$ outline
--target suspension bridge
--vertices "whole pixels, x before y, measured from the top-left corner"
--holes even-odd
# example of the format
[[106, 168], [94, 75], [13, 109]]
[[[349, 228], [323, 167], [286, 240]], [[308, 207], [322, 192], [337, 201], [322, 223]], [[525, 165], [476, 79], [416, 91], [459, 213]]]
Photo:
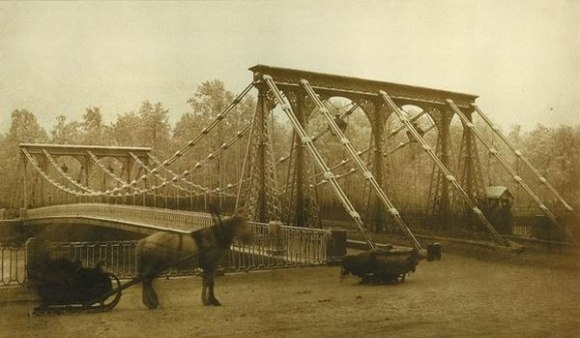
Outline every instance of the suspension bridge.
[[[138, 147], [38, 144], [20, 144], [20, 188], [14, 194], [15, 206], [21, 209], [21, 222], [38, 225], [57, 221], [71, 224], [79, 221], [146, 234], [155, 231], [188, 231], [209, 225], [208, 205], [217, 205], [226, 212], [244, 214], [262, 235], [287, 232], [286, 241], [318, 243], [313, 251], [323, 262], [333, 237], [331, 230], [323, 228], [332, 214], [340, 214], [371, 248], [377, 247], [370, 231], [387, 231], [401, 235], [411, 247], [421, 250], [423, 246], [414, 233], [418, 230], [473, 233], [498, 247], [519, 251], [522, 247], [509, 239], [514, 233], [513, 229], [498, 231], [498, 215], [513, 205], [495, 202], [485, 181], [480, 161], [480, 147], [498, 162], [513, 181], [504, 183], [522, 190], [549, 226], [565, 234], [568, 241], [576, 241], [577, 219], [574, 209], [527, 158], [474, 102], [478, 96], [449, 91], [262, 65], [250, 67], [253, 78], [246, 88], [225, 108], [169, 156], [161, 159], [150, 148]], [[508, 159], [472, 122], [477, 115], [522, 165], [515, 169]], [[239, 104], [251, 90], [257, 90], [257, 101], [252, 116], [240, 117]], [[420, 166], [397, 166], [397, 157], [406, 148], [422, 160]], [[428, 184], [413, 188], [406, 179], [419, 171], [429, 174]], [[460, 144], [452, 144], [452, 119], [458, 119], [462, 127]], [[280, 120], [291, 130], [286, 140], [281, 137]], [[523, 178], [522, 168], [527, 170], [533, 184]], [[550, 205], [543, 201], [549, 195]]]

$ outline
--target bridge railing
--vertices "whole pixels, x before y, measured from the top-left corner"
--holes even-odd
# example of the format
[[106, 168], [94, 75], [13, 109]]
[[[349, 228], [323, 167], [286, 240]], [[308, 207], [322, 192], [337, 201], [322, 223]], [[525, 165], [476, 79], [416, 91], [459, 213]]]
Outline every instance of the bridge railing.
[[[249, 222], [253, 232], [253, 242], [246, 244], [235, 242], [227, 253], [223, 263], [223, 268], [228, 271], [277, 268], [326, 264], [334, 254], [328, 249], [332, 246], [333, 232], [329, 229], [318, 229], [287, 226], [277, 222], [265, 223]], [[122, 205], [96, 204], [75, 204], [69, 205], [52, 206], [28, 210], [26, 218], [49, 219], [55, 217], [81, 217], [121, 223], [130, 223], [137, 226], [166, 230], [189, 231], [200, 229], [214, 224], [210, 214]], [[81, 261], [85, 267], [96, 267], [99, 263], [107, 270], [122, 278], [130, 278], [135, 276], [138, 270], [135, 248], [136, 241], [115, 241], [113, 242], [74, 242], [50, 244], [50, 256], [54, 258], [61, 257]], [[174, 275], [195, 274], [196, 270], [190, 267], [184, 266], [171, 269], [167, 274]]]
[[212, 219], [210, 215], [205, 213], [191, 212], [165, 209], [123, 205], [91, 203], [75, 204], [51, 206], [33, 209], [27, 210], [27, 218], [64, 217], [87, 217], [118, 222], [130, 223], [145, 227], [165, 228], [182, 231], [188, 231], [200, 229], [212, 225]]
[[5, 286], [22, 285], [26, 280], [26, 251], [23, 245], [4, 244], [0, 243], [0, 273], [1, 281], [0, 286]]
[[[319, 265], [327, 264], [327, 244], [330, 240], [331, 231], [322, 229], [304, 229], [295, 227], [281, 226], [273, 232], [271, 225], [258, 223], [251, 223], [254, 234], [254, 240], [248, 244], [235, 242], [227, 253], [222, 266], [225, 271], [236, 271]], [[50, 258], [66, 258], [74, 261], [78, 260], [86, 267], [96, 267], [100, 265], [106, 270], [116, 275], [120, 278], [131, 278], [137, 276], [138, 264], [136, 249], [137, 241], [109, 241], [105, 242], [57, 242], [49, 243]], [[185, 264], [172, 268], [164, 275], [169, 276], [192, 275], [197, 274], [198, 270], [192, 265]]]

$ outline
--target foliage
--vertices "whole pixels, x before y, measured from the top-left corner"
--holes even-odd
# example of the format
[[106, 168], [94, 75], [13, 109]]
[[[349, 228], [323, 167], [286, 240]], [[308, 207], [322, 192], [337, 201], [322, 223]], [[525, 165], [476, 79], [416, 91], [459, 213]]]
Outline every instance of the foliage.
[[[13, 192], [18, 186], [19, 143], [44, 143], [131, 146], [150, 147], [161, 160], [171, 157], [174, 151], [183, 147], [201, 134], [202, 129], [233, 102], [235, 95], [226, 89], [223, 82], [217, 79], [201, 83], [187, 101], [191, 109], [183, 113], [173, 127], [169, 122], [170, 111], [159, 102], [142, 101], [135, 111], [119, 113], [111, 124], [105, 123], [100, 108], [96, 106], [87, 107], [80, 121], [70, 120], [59, 114], [48, 134], [39, 124], [33, 112], [23, 109], [13, 110], [9, 131], [0, 135], [0, 155], [3, 160], [0, 164], [0, 207], [7, 207], [14, 196]], [[580, 125], [551, 127], [540, 125], [528, 132], [516, 125], [504, 132], [514, 145], [524, 153], [529, 159], [575, 209], [580, 209]], [[393, 153], [385, 155], [385, 175], [387, 190], [397, 206], [403, 209], [425, 208], [431, 184], [432, 163], [418, 144], [411, 142]], [[256, 101], [255, 97], [247, 96], [233, 108], [229, 115], [190, 152], [188, 160], [181, 162], [175, 171], [191, 170], [192, 166], [205, 159], [252, 122]], [[235, 183], [239, 178], [246, 153], [247, 138], [243, 138], [216, 160], [207, 164], [204, 176], [196, 179], [202, 185], [213, 188]], [[486, 185], [506, 185], [516, 196], [517, 205], [522, 208], [534, 205], [485, 147], [478, 143], [479, 156]], [[537, 190], [550, 208], [558, 205], [558, 201], [551, 197], [507, 146], [503, 145], [486, 125], [478, 118], [474, 122], [484, 136], [507, 160], [533, 189]], [[269, 123], [275, 159], [287, 156], [290, 152], [293, 130], [285, 115], [279, 108], [273, 110]], [[364, 112], [358, 109], [347, 118], [346, 135], [358, 151], [365, 150], [372, 142], [370, 125]], [[336, 138], [329, 133], [319, 140], [321, 153], [331, 167], [347, 157]], [[450, 170], [457, 171], [463, 127], [455, 117], [450, 129], [451, 148]], [[329, 123], [319, 114], [313, 114], [307, 131], [313, 136], [326, 128]], [[387, 152], [408, 141], [408, 136], [404, 131], [385, 140]], [[336, 101], [330, 109], [332, 115], [339, 115], [349, 108], [348, 102]], [[343, 181], [346, 188], [364, 190], [355, 174]], [[437, 132], [433, 130], [425, 135], [425, 139], [435, 149]], [[282, 165], [277, 167], [280, 185], [286, 180], [287, 169]], [[399, 126], [392, 118], [388, 118], [385, 132], [388, 133]], [[336, 175], [345, 173], [352, 167], [352, 163], [335, 171]], [[372, 150], [362, 157], [365, 161], [373, 156]], [[115, 184], [102, 178], [103, 186]], [[411, 205], [418, 199], [422, 200], [420, 207]], [[331, 191], [325, 187], [319, 191]]]
[[20, 191], [18, 186], [19, 178], [22, 169], [19, 165], [19, 150], [18, 145], [21, 143], [46, 143], [48, 140], [48, 136], [45, 130], [39, 125], [35, 115], [30, 111], [23, 109], [17, 109], [12, 112], [11, 117], [11, 124], [8, 133], [0, 138], [0, 157], [2, 160], [0, 163], [0, 174], [2, 178], [0, 181], [0, 208], [5, 208], [10, 206], [16, 196], [16, 193]]

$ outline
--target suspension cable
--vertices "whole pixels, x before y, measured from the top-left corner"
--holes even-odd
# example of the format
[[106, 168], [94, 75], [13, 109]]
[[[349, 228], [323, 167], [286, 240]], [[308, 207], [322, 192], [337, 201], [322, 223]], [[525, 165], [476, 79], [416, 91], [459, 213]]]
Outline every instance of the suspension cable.
[[350, 158], [362, 173], [365, 179], [369, 181], [377, 196], [391, 215], [396, 223], [407, 238], [418, 251], [423, 249], [418, 241], [401, 217], [399, 212], [384, 192], [376, 179], [372, 173], [367, 167], [352, 145], [349, 140], [331, 117], [329, 112], [312, 88], [307, 80], [301, 79], [300, 83], [310, 98], [318, 107], [320, 112], [326, 119], [333, 133], [340, 141]]
[[[172, 164], [184, 155], [188, 153], [191, 149], [222, 121], [231, 111], [256, 84], [252, 82], [237, 96], [234, 99], [228, 106], [203, 128], [199, 134], [180, 149], [173, 154], [170, 158], [164, 161], [157, 167], [153, 169], [158, 171], [163, 167], [167, 167]], [[148, 173], [133, 181], [123, 188], [136, 185], [154, 173]]]
[[538, 170], [528, 159], [521, 151], [517, 149], [513, 143], [503, 134], [498, 126], [485, 114], [483, 112], [476, 104], [472, 104], [472, 106], [479, 115], [501, 139], [514, 153], [531, 171], [538, 179], [541, 183], [545, 185], [552, 194], [563, 204], [567, 211], [573, 212], [574, 210], [564, 199], [545, 177], [542, 176]]
[[[157, 167], [157, 168], [161, 168], [165, 169], [168, 173], [174, 177], [178, 175], [172, 170], [167, 167], [161, 166], [160, 164], [162, 163], [157, 157], [150, 153], [147, 153], [148, 157], [154, 162]], [[190, 181], [183, 177], [182, 178], [181, 176], [180, 181], [189, 185], [196, 189], [206, 192], [211, 190], [210, 188], [202, 186]], [[155, 167], [152, 169], [147, 166], [143, 163], [142, 165], [146, 166], [147, 167], [143, 167], [148, 171], [155, 171], [155, 176], [159, 175], [158, 179], [165, 180], [167, 179], [165, 178], [159, 174], [158, 169], [156, 172]], [[193, 192], [192, 190], [186, 189], [186, 191]], [[183, 189], [181, 186], [180, 187]]]
[[264, 74], [263, 78], [266, 83], [276, 98], [282, 109], [286, 114], [293, 125], [295, 130], [303, 144], [307, 147], [314, 159], [314, 160], [324, 173], [325, 178], [330, 182], [337, 196], [346, 210], [359, 228], [359, 230], [371, 249], [376, 249], [376, 245], [367, 232], [360, 216], [336, 180], [335, 175], [331, 172], [318, 150], [314, 145], [311, 138], [309, 137], [292, 110], [289, 103], [285, 100], [271, 76]]
[[122, 187], [118, 190], [123, 190], [124, 188], [128, 188], [132, 189], [139, 194], [143, 193], [145, 191], [134, 186], [116, 175], [110, 170], [102, 163], [99, 160], [90, 150], [87, 150], [87, 152], [93, 161], [110, 177], [122, 185]]
[[81, 184], [75, 180], [63, 170], [49, 152], [45, 149], [42, 150], [42, 151], [53, 167], [63, 176], [71, 183], [82, 190], [90, 193], [94, 193], [95, 191], [89, 187], [82, 184]]
[[464, 190], [441, 160], [437, 156], [429, 145], [424, 140], [408, 119], [403, 115], [401, 111], [388, 94], [380, 89], [379, 94], [385, 102], [398, 117], [410, 133], [421, 145], [424, 151], [427, 152], [434, 162], [444, 174], [447, 181], [451, 183], [480, 222], [492, 235], [496, 241], [505, 246], [513, 246], [513, 244], [502, 238], [499, 234], [487, 219], [481, 210], [471, 199], [465, 190]]
[[501, 156], [497, 150], [490, 145], [479, 131], [473, 124], [461, 111], [454, 103], [451, 99], [447, 99], [446, 101], [450, 107], [460, 118], [465, 126], [471, 130], [480, 141], [512, 177], [528, 194], [540, 209], [554, 225], [566, 232], [570, 240], [574, 241], [574, 238], [568, 233], [567, 229], [559, 224], [555, 216], [542, 201], [514, 170], [509, 164], [506, 159]]
[[[173, 182], [160, 174], [161, 173], [155, 172], [157, 173], [153, 173], [155, 177], [164, 182], [166, 181], [170, 183], [173, 187], [178, 189], [179, 190], [191, 193], [192, 191], [183, 187], [180, 185]], [[145, 164], [139, 157], [132, 152], [129, 152], [130, 155], [138, 165], [142, 168], [148, 173], [154, 170]], [[177, 176], [174, 173], [173, 176]]]
[[52, 179], [40, 166], [34, 157], [29, 153], [27, 149], [20, 149], [25, 155], [30, 163], [32, 164], [34, 168], [43, 178], [54, 186], [61, 190], [72, 194], [76, 196], [87, 196], [91, 195], [85, 192], [80, 192], [69, 188]]

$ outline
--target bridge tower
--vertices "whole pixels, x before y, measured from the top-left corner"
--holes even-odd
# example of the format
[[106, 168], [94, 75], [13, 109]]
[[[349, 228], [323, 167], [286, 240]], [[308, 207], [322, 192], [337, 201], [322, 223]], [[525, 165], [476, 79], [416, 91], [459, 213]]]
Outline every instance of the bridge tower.
[[[364, 178], [361, 183], [369, 185], [376, 194], [365, 194], [369, 196], [365, 227], [383, 230], [387, 219], [399, 220], [399, 211], [389, 202], [384, 193], [386, 183], [383, 179], [385, 167], [384, 153], [385, 123], [387, 116], [394, 113], [413, 140], [428, 154], [436, 167], [432, 172], [431, 193], [432, 213], [444, 220], [448, 220], [451, 213], [451, 186], [469, 209], [481, 225], [489, 230], [496, 240], [505, 245], [505, 241], [498, 235], [478, 207], [474, 194], [479, 194], [478, 185], [482, 186], [477, 150], [468, 131], [464, 133], [464, 172], [460, 177], [461, 183], [469, 185], [468, 193], [454, 176], [455, 172], [450, 170], [451, 165], [450, 122], [454, 112], [448, 106], [448, 101], [455, 102], [462, 109], [469, 109], [477, 97], [473, 95], [427, 88], [334, 75], [260, 65], [249, 68], [254, 74], [254, 83], [261, 83], [263, 74], [267, 75], [271, 89], [275, 81], [278, 100], [288, 101], [294, 113], [291, 113], [295, 129], [302, 129], [308, 120], [304, 113], [315, 100], [317, 109], [324, 109], [324, 100], [334, 97], [346, 98], [362, 108], [371, 125], [371, 153], [368, 166], [371, 170], [362, 173]], [[416, 106], [434, 116], [440, 130], [436, 152], [432, 150], [423, 137], [401, 110], [404, 105]], [[303, 209], [308, 185], [299, 146], [294, 142], [297, 150], [295, 171], [298, 187], [295, 199], [298, 213]], [[313, 135], [303, 135], [300, 143], [308, 145], [311, 152], [316, 152]], [[338, 140], [353, 158], [353, 149], [348, 139], [341, 135]], [[359, 169], [368, 170], [358, 157], [363, 153], [358, 149], [359, 155], [354, 154], [356, 165]], [[297, 218], [299, 226], [305, 217], [299, 214]], [[394, 181], [404, 177], [388, 177]], [[324, 174], [336, 177], [331, 171]], [[330, 118], [326, 108], [325, 118]], [[388, 218], [382, 215], [390, 214]]]
[[244, 162], [238, 196], [243, 192], [245, 200], [240, 207], [240, 212], [245, 215], [248, 219], [259, 222], [266, 222], [280, 220], [281, 214], [279, 199], [277, 195], [277, 180], [274, 165], [269, 119], [271, 111], [274, 106], [273, 101], [267, 96], [267, 89], [263, 86], [258, 86], [258, 98], [254, 114]]
[[[295, 131], [293, 131], [291, 150], [288, 167], [287, 183], [284, 199], [284, 220], [293, 225], [303, 227], [316, 227], [319, 225], [318, 208], [318, 203], [316, 195], [316, 188], [315, 171], [311, 162], [308, 157], [303, 143], [297, 135]], [[313, 104], [307, 98], [304, 92], [298, 91], [286, 91], [285, 94], [301, 126], [306, 129], [311, 115], [314, 108]]]
[[[452, 193], [449, 182], [445, 177], [439, 166], [433, 164], [431, 183], [429, 195], [429, 213], [431, 226], [437, 228], [449, 225], [452, 211], [451, 205], [452, 197]], [[447, 167], [452, 167], [451, 141], [450, 134], [450, 127], [453, 114], [451, 111], [443, 107], [432, 109], [431, 114], [435, 123], [438, 132], [436, 144], [436, 155], [440, 158], [442, 163]]]
[[[463, 131], [459, 154], [459, 160], [457, 172], [460, 184], [463, 186], [473, 202], [479, 205], [485, 210], [487, 210], [487, 199], [485, 193], [485, 185], [475, 136], [471, 128], [468, 128], [463, 122]], [[462, 211], [467, 215], [468, 226], [475, 228], [473, 220], [466, 211]], [[464, 115], [472, 122], [472, 109], [464, 111]]]
[[[385, 153], [385, 125], [389, 114], [384, 108], [383, 104], [378, 99], [359, 99], [354, 101], [365, 113], [371, 125], [371, 140], [369, 149], [371, 152], [368, 159], [370, 169], [375, 177], [377, 182], [381, 188], [386, 190], [385, 170], [387, 169], [387, 163], [383, 154]], [[390, 222], [385, 209], [378, 196], [372, 193], [368, 181], [365, 181], [365, 188], [363, 192], [366, 199], [366, 209], [370, 211], [367, 218], [368, 227], [377, 232], [386, 230], [386, 224]]]

